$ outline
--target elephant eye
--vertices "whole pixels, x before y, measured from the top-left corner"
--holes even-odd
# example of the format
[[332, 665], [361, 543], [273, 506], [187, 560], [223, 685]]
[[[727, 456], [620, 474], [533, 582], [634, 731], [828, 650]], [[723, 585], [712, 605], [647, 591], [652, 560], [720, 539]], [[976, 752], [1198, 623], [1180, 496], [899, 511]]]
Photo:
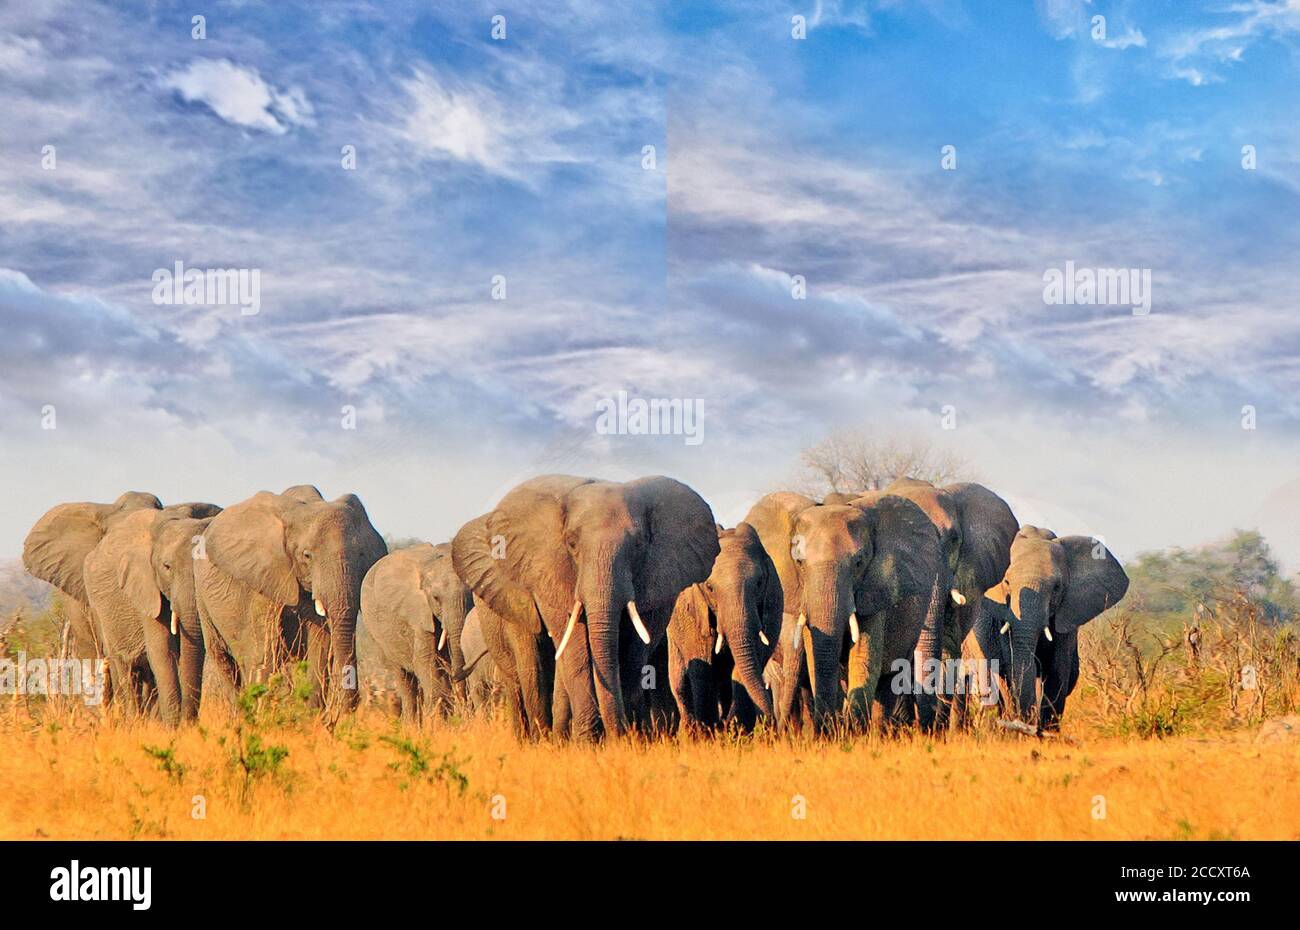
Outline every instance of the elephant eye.
[[304, 550], [302, 554], [303, 558], [309, 561], [312, 557], [312, 553], [308, 550]]

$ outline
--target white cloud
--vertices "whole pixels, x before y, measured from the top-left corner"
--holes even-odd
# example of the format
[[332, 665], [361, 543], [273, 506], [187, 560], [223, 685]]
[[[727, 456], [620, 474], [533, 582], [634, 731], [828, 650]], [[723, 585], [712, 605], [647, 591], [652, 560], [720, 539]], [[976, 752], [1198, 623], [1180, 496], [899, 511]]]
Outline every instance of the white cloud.
[[313, 109], [303, 90], [296, 87], [280, 90], [267, 83], [253, 67], [243, 67], [222, 59], [203, 59], [192, 62], [187, 68], [168, 74], [162, 81], [163, 87], [177, 91], [187, 103], [203, 103], [224, 120], [236, 125], [283, 135], [293, 125], [312, 125]]
[[1225, 24], [1183, 32], [1164, 45], [1160, 53], [1170, 61], [1170, 75], [1196, 86], [1219, 82], [1223, 79], [1211, 69], [1216, 65], [1225, 65], [1241, 61], [1248, 46], [1265, 38], [1277, 38], [1300, 34], [1300, 0], [1247, 0], [1227, 7], [1221, 13], [1235, 18]]

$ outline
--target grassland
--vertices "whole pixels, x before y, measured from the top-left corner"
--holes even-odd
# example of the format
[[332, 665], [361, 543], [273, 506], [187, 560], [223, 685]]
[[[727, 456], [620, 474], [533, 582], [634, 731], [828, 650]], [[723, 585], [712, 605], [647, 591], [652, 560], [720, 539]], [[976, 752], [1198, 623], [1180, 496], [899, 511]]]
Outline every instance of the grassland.
[[777, 740], [769, 736], [637, 741], [595, 747], [516, 743], [502, 723], [477, 720], [424, 732], [404, 730], [392, 719], [371, 709], [331, 731], [309, 719], [276, 719], [274, 714], [171, 732], [154, 723], [103, 726], [83, 714], [64, 724], [40, 724], [6, 707], [0, 730], [0, 838], [83, 838], [690, 839], [1016, 838], [1021, 839], [1300, 839], [1300, 745], [1254, 743], [1250, 731], [1163, 739], [1080, 735], [1054, 743], [1015, 735], [969, 734], [941, 739], [863, 737], [840, 741]]

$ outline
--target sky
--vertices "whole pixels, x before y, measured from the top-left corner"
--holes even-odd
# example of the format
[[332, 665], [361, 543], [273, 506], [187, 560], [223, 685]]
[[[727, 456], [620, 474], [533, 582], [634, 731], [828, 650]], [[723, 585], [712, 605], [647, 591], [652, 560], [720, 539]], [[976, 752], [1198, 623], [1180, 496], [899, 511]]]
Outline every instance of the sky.
[[[692, 484], [730, 525], [761, 495], [791, 483], [801, 449], [840, 428], [921, 439], [958, 454], [1028, 522], [1102, 537], [1121, 558], [1258, 526], [1293, 570], [1300, 556], [1300, 0], [963, 2], [959, 0], [638, 3], [208, 2], [197, 39], [193, 4], [53, 2], [0, 5], [0, 476], [11, 490], [0, 506], [0, 558], [17, 555], [31, 522], [59, 500], [111, 500], [127, 488], [223, 504], [303, 482], [362, 497], [381, 532], [443, 541], [524, 478], [555, 471], [618, 479], [663, 472]], [[1151, 309], [1044, 302], [1044, 274], [1064, 267], [1150, 270]], [[599, 433], [598, 404], [617, 393], [697, 402], [702, 438]], [[183, 267], [257, 270], [260, 307], [155, 302], [155, 271]]]

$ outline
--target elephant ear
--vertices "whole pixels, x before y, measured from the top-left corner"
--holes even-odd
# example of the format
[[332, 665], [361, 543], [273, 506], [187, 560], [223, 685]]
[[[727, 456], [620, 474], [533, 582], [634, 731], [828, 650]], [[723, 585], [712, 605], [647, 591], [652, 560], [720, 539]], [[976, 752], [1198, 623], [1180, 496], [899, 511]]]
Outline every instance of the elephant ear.
[[957, 588], [969, 599], [978, 598], [1002, 580], [1010, 564], [1011, 545], [1019, 529], [1019, 524], [1010, 508], [1003, 499], [982, 485], [971, 483], [960, 483], [946, 486], [943, 491], [955, 501], [960, 515], [961, 543], [954, 581]]
[[798, 605], [800, 596], [799, 577], [792, 553], [793, 531], [799, 514], [816, 504], [811, 498], [792, 492], [774, 492], [763, 497], [751, 507], [743, 522], [751, 526], [757, 534], [776, 571], [783, 594], [783, 604]]
[[413, 549], [404, 549], [377, 560], [367, 573], [362, 585], [364, 604], [381, 605], [386, 614], [402, 618], [409, 623], [417, 623], [419, 629], [431, 632], [433, 628], [432, 605], [424, 590], [418, 556], [413, 557]]
[[251, 498], [224, 510], [212, 519], [204, 536], [206, 555], [216, 568], [275, 603], [285, 605], [297, 605], [299, 598], [299, 585], [292, 560], [286, 548], [285, 528], [276, 494], [261, 492]]
[[1129, 580], [1121, 565], [1103, 544], [1091, 537], [1083, 536], [1070, 536], [1059, 539], [1059, 544], [1065, 552], [1068, 569], [1068, 578], [1062, 600], [1054, 615], [1054, 625], [1058, 632], [1067, 633], [1088, 622], [1123, 598], [1128, 588]]
[[116, 583], [128, 602], [143, 616], [156, 619], [162, 614], [162, 593], [158, 586], [152, 563], [154, 536], [148, 529], [134, 526], [124, 532], [120, 545], [114, 548], [121, 551], [116, 567]]
[[105, 519], [111, 507], [94, 503], [66, 503], [52, 508], [34, 525], [24, 542], [23, 563], [30, 574], [55, 586], [82, 603], [89, 602], [82, 574], [85, 557], [98, 545], [105, 535]]
[[643, 608], [670, 607], [684, 588], [707, 581], [720, 550], [715, 520], [710, 507], [697, 492], [681, 482], [661, 475], [628, 482], [627, 489], [634, 500], [643, 507], [647, 516], [649, 544], [636, 594]]
[[487, 542], [497, 545], [500, 568], [513, 583], [527, 592], [548, 614], [559, 613], [567, 615], [574, 601], [576, 585], [576, 569], [564, 540], [564, 497], [576, 487], [592, 483], [591, 479], [560, 475], [551, 475], [531, 479], [511, 490], [487, 516]]
[[784, 603], [783, 588], [775, 566], [764, 548], [756, 531], [748, 523], [742, 522], [736, 527], [736, 534], [745, 540], [746, 551], [760, 571], [762, 578], [759, 591], [758, 604], [760, 626], [771, 643], [775, 642], [781, 628]]
[[[451, 544], [453, 567], [458, 576], [493, 613], [532, 632], [540, 632], [540, 623], [532, 595], [509, 576], [504, 569], [503, 560], [504, 550], [499, 546], [494, 550], [488, 526], [488, 514], [469, 521], [458, 531]], [[500, 545], [508, 545], [503, 537]]]
[[[863, 590], [859, 592], [859, 609], [864, 613], [869, 614], [893, 605], [904, 598], [931, 594], [941, 557], [938, 531], [929, 516], [915, 502], [893, 494], [884, 494], [871, 502], [862, 497], [859, 507], [869, 518], [873, 551], [871, 563], [865, 575]], [[864, 593], [870, 598], [862, 603]], [[883, 593], [885, 603], [878, 601]]]

